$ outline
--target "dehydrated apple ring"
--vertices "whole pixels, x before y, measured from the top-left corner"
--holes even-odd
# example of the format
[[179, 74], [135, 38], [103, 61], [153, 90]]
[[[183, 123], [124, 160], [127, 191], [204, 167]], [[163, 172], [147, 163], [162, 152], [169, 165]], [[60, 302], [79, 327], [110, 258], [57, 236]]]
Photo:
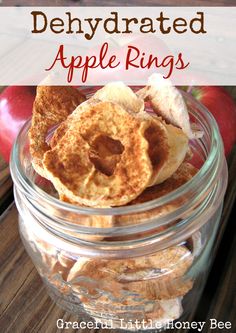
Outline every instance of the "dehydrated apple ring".
[[[98, 228], [105, 228], [103, 229], [115, 227], [114, 226], [115, 220], [114, 216], [110, 215], [99, 215], [85, 214], [81, 214], [70, 212], [68, 212], [64, 214], [66, 219], [68, 219], [71, 224], [78, 225], [87, 227]], [[78, 232], [74, 233], [75, 232], [68, 231], [68, 233], [81, 239], [83, 239], [91, 241], [99, 241], [104, 239], [104, 236], [101, 235], [93, 231], [93, 234], [85, 234], [87, 233], [79, 234]], [[60, 194], [59, 196], [60, 200], [74, 205], [85, 206], [72, 201], [64, 195]]]
[[81, 277], [86, 275], [88, 282], [84, 281], [83, 286], [92, 294], [98, 289], [111, 293], [113, 297], [121, 298], [125, 291], [140, 295], [147, 299], [158, 300], [174, 298], [185, 295], [192, 287], [193, 282], [184, 278], [183, 276], [192, 264], [193, 258], [190, 251], [185, 246], [176, 246], [160, 251], [150, 256], [118, 260], [78, 260], [72, 268], [68, 276], [68, 280], [76, 291], [80, 286]]
[[183, 277], [185, 273], [191, 266], [193, 259], [190, 251], [185, 246], [175, 246], [159, 252], [149, 257], [136, 259], [134, 265], [129, 267], [123, 272], [117, 276], [117, 280], [127, 285], [123, 288], [145, 295], [148, 299], [158, 300], [173, 298], [185, 295], [192, 287], [193, 283], [192, 281]]
[[[71, 200], [87, 206], [107, 207], [124, 205], [139, 195], [147, 186], [150, 181], [152, 173], [152, 167], [148, 153], [148, 142], [144, 137], [144, 133], [150, 122], [137, 119], [128, 113], [121, 107], [117, 104], [109, 102], [98, 102], [82, 113], [74, 120], [69, 129], [55, 147], [44, 155], [43, 164], [46, 171], [46, 175], [52, 182], [59, 193], [63, 194]], [[102, 163], [104, 158], [109, 165], [109, 158], [112, 162], [112, 167], [106, 165], [104, 170]], [[111, 156], [117, 155], [115, 161]]]
[[92, 105], [98, 104], [99, 100], [91, 99], [85, 101], [76, 107], [76, 109], [58, 126], [54, 132], [52, 137], [49, 143], [51, 148], [55, 147], [56, 145], [62, 138], [69, 129], [72, 124], [73, 126], [74, 121], [79, 118], [82, 113], [90, 109]]
[[156, 186], [149, 187], [142, 192], [138, 197], [131, 202], [130, 201], [129, 205], [142, 203], [150, 201], [161, 197], [173, 191], [181, 186], [191, 179], [198, 171], [198, 169], [193, 166], [189, 163], [185, 162], [183, 162], [173, 175], [169, 178], [160, 184], [154, 185]]
[[[163, 327], [169, 322], [179, 318], [183, 311], [181, 303], [181, 298], [177, 298], [173, 299], [163, 300], [152, 302], [148, 302], [145, 304], [141, 301], [137, 304], [130, 303], [128, 299], [124, 304], [120, 304], [108, 299], [107, 304], [99, 303], [95, 303], [93, 307], [89, 304], [83, 302], [83, 306], [89, 314], [91, 316], [95, 319], [95, 321], [113, 329], [121, 329], [121, 322], [118, 318], [122, 319], [123, 323], [125, 324], [128, 331], [132, 331], [147, 330], [151, 322], [154, 328], [157, 323], [158, 327], [163, 326]], [[101, 317], [101, 313], [105, 312], [109, 305], [109, 313], [113, 315], [115, 319], [113, 320], [105, 317]], [[126, 306], [132, 306], [132, 311], [127, 319]], [[137, 321], [141, 324], [139, 328], [134, 324], [138, 322]]]
[[54, 147], [61, 138], [69, 128], [70, 124], [82, 113], [86, 111], [89, 106], [95, 103], [95, 104], [99, 101], [103, 101], [112, 102], [118, 104], [122, 107], [128, 112], [133, 113], [139, 113], [141, 114], [144, 110], [144, 100], [140, 98], [132, 91], [133, 90], [120, 81], [116, 81], [118, 82], [113, 82], [109, 83], [102, 88], [96, 91], [96, 93], [88, 100], [77, 107], [74, 111], [56, 130], [50, 142], [50, 146]]
[[[169, 322], [173, 322], [174, 320], [179, 318], [183, 312], [183, 310], [181, 302], [181, 298], [170, 299], [161, 301], [157, 301], [152, 304], [142, 305], [138, 307], [139, 311], [133, 308], [131, 313], [129, 313], [129, 317], [125, 320], [127, 314], [124, 307], [123, 314], [119, 309], [116, 313], [112, 306], [112, 312], [117, 316], [121, 316], [118, 318], [122, 318], [123, 324], [125, 324], [125, 328], [130, 332], [138, 332], [139, 330], [144, 331], [151, 332], [148, 328], [151, 324], [152, 327], [165, 327]], [[96, 312], [90, 310], [89, 314], [99, 323], [104, 325], [104, 327], [120, 330], [121, 326], [121, 321], [100, 316], [104, 311], [97, 311], [97, 303], [96, 305]], [[139, 322], [141, 327], [139, 329], [136, 323]], [[126, 303], [131, 306], [133, 304]], [[88, 308], [85, 306], [86, 310]], [[116, 304], [113, 305], [116, 306]]]
[[161, 183], [170, 177], [178, 168], [183, 161], [188, 150], [188, 139], [181, 129], [171, 125], [166, 124], [157, 117], [153, 117], [147, 114], [143, 119], [150, 120], [150, 126], [146, 130], [144, 135], [149, 144], [149, 149], [148, 153], [151, 160], [153, 169], [153, 174], [149, 186]]
[[178, 168], [184, 160], [189, 148], [188, 139], [188, 137], [184, 134], [182, 130], [172, 125], [169, 125], [165, 124], [166, 129], [168, 134], [168, 138], [169, 154], [167, 162], [162, 170], [162, 171], [157, 177], [154, 184], [158, 184], [169, 178]]
[[164, 119], [170, 123], [183, 129], [183, 131], [190, 139], [202, 137], [203, 133], [200, 131], [195, 131], [191, 128], [190, 123], [187, 107], [181, 94], [176, 87], [172, 85], [170, 80], [164, 79], [162, 75], [155, 73], [150, 76], [148, 80], [148, 85], [136, 93], [141, 98], [150, 100], [152, 106], [156, 114], [160, 115]]
[[43, 155], [50, 148], [46, 142], [46, 136], [51, 128], [65, 120], [68, 116], [79, 104], [85, 100], [85, 96], [76, 89], [72, 87], [56, 86], [38, 86], [36, 98], [34, 102], [33, 111], [32, 124], [29, 133], [30, 150], [32, 157], [32, 163], [34, 168], [41, 176], [46, 177], [42, 163]]
[[[140, 101], [132, 91], [131, 89], [120, 82], [114, 82], [97, 91], [93, 98], [79, 105], [73, 113], [69, 116], [67, 120], [62, 123], [55, 132], [50, 143], [51, 147], [55, 146], [74, 122], [79, 119], [82, 113], [86, 112], [92, 105], [96, 105], [100, 101], [95, 98], [108, 99], [115, 101], [122, 106], [126, 104], [126, 111], [134, 115], [133, 116], [150, 122], [150, 126], [146, 130], [144, 135], [149, 144], [148, 153], [152, 163], [153, 173], [149, 186], [160, 183], [172, 175], [183, 161], [188, 150], [188, 139], [181, 129], [171, 125], [167, 125], [157, 117], [152, 116], [144, 111], [140, 105]], [[112, 157], [107, 156], [105, 159], [104, 155], [102, 161], [94, 155], [94, 161], [101, 164], [106, 170], [113, 161], [115, 166], [118, 156], [113, 155]]]
[[93, 97], [93, 98], [98, 99], [102, 101], [108, 101], [116, 103], [123, 107], [123, 108], [129, 112], [136, 113], [142, 112], [144, 109], [144, 101], [135, 94], [130, 87], [126, 86], [123, 82], [119, 81], [115, 82], [112, 82], [107, 84], [102, 88], [96, 91], [96, 92]]
[[93, 97], [105, 101], [109, 101], [116, 102], [128, 111], [143, 119], [152, 119], [152, 124], [145, 132], [145, 137], [149, 143], [149, 155], [151, 159], [153, 168], [153, 175], [149, 186], [160, 183], [172, 175], [183, 161], [188, 150], [188, 137], [184, 134], [182, 130], [174, 126], [165, 124], [166, 123], [156, 117], [151, 117], [150, 114], [144, 111], [144, 103], [142, 99], [138, 98], [134, 92], [122, 82], [113, 82], [108, 84], [96, 92]]
[[[127, 205], [133, 205], [148, 202], [152, 200], [157, 199], [175, 190], [184, 184], [192, 178], [199, 170], [187, 162], [183, 162], [174, 174], [169, 178], [160, 184], [152, 186], [147, 188], [136, 198]], [[158, 218], [167, 214], [173, 211], [184, 204], [188, 200], [187, 196], [186, 198], [181, 197], [169, 203], [144, 212], [129, 214], [118, 215], [114, 216], [114, 224], [120, 226], [125, 225], [125, 226], [144, 222], [151, 219]], [[138, 234], [130, 235], [125, 239], [133, 239], [138, 237]], [[158, 230], [160, 231], [165, 229], [165, 226], [157, 226], [156, 232]], [[143, 236], [154, 232], [150, 231], [148, 232], [139, 234], [139, 237], [143, 237]]]

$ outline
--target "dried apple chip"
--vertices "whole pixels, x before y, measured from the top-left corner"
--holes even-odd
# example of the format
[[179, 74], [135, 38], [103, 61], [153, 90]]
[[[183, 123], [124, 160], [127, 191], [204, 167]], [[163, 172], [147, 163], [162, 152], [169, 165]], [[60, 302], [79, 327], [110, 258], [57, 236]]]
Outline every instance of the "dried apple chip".
[[144, 101], [135, 94], [130, 87], [126, 86], [123, 82], [119, 81], [115, 82], [112, 82], [107, 84], [102, 88], [97, 91], [94, 95], [93, 98], [98, 99], [102, 101], [108, 101], [113, 102], [118, 104], [128, 111], [129, 112], [138, 113], [143, 111], [144, 109]]
[[118, 104], [126, 110], [132, 113], [138, 113], [144, 110], [144, 101], [136, 96], [134, 92], [127, 86], [122, 82], [113, 82], [106, 85], [102, 88], [96, 91], [96, 93], [88, 100], [77, 107], [74, 111], [56, 130], [51, 141], [49, 146], [54, 147], [60, 139], [65, 133], [76, 118], [77, 118], [92, 105], [97, 103], [100, 101], [105, 101], [112, 102]]
[[[121, 297], [124, 291], [128, 291], [152, 300], [161, 300], [174, 298], [185, 295], [192, 287], [193, 282], [189, 279], [185, 279], [184, 275], [191, 266], [193, 259], [191, 252], [184, 246], [174, 246], [149, 256], [118, 260], [104, 260], [89, 259], [80, 261], [80, 258], [73, 266], [68, 276], [68, 280], [72, 285], [72, 289], [79, 285], [79, 276], [86, 276], [88, 281], [87, 286], [88, 292], [93, 294], [98, 288], [112, 293], [113, 297]], [[91, 285], [93, 279], [95, 283]], [[82, 286], [87, 287], [86, 284]]]
[[189, 149], [188, 138], [183, 132], [182, 130], [172, 125], [170, 125], [164, 124], [168, 134], [168, 146], [169, 148], [168, 153], [168, 157], [167, 161], [162, 169], [160, 173], [159, 172], [153, 182], [153, 184], [159, 184], [161, 183], [173, 175], [173, 174], [178, 168], [184, 160]]
[[202, 131], [193, 130], [190, 125], [188, 110], [184, 100], [181, 94], [176, 87], [172, 85], [171, 81], [167, 79], [164, 79], [162, 75], [155, 73], [150, 76], [148, 80], [148, 85], [144, 88], [138, 91], [137, 95], [141, 98], [150, 100], [152, 106], [156, 114], [160, 116], [168, 122], [176, 126], [180, 127], [183, 131], [190, 139], [202, 137]]
[[[147, 186], [152, 175], [152, 167], [148, 153], [148, 143], [144, 137], [145, 130], [150, 125], [150, 121], [143, 121], [132, 116], [117, 104], [109, 102], [99, 102], [92, 105], [84, 112], [80, 113], [63, 137], [55, 147], [44, 155], [43, 164], [47, 176], [52, 182], [59, 193], [63, 194], [72, 201], [89, 206], [106, 207], [124, 205], [139, 195]], [[104, 159], [106, 162], [105, 171], [103, 167]], [[97, 140], [100, 140], [99, 145]]]
[[87, 110], [88, 110], [92, 107], [91, 106], [96, 104], [100, 101], [99, 100], [91, 99], [89, 99], [78, 105], [76, 109], [58, 126], [54, 132], [49, 144], [51, 148], [55, 147], [56, 145], [61, 139], [69, 129], [76, 119], [79, 119], [80, 115]]
[[102, 88], [96, 91], [96, 93], [88, 100], [77, 107], [74, 111], [56, 130], [49, 145], [53, 148], [69, 128], [75, 119], [79, 117], [79, 115], [85, 111], [90, 105], [95, 104], [99, 101], [105, 101], [112, 102], [118, 104], [126, 110], [131, 113], [139, 113], [143, 112], [144, 108], [144, 101], [138, 97], [132, 90], [122, 82], [118, 81], [109, 83]]
[[[78, 212], [74, 213], [72, 212], [68, 212], [64, 215], [69, 221], [71, 223], [75, 225], [77, 225], [95, 228], [110, 228], [114, 226], [114, 220], [115, 222], [114, 216], [110, 215], [102, 215], [82, 214], [78, 214]], [[101, 235], [96, 234], [98, 233], [93, 232], [93, 234], [79, 234], [77, 231], [75, 235], [73, 232], [69, 232], [72, 236], [76, 235], [74, 236], [90, 241], [99, 241], [104, 239], [105, 238]], [[78, 203], [72, 201], [64, 195], [60, 194], [59, 196], [60, 200], [74, 205], [78, 205]], [[79, 205], [79, 207], [84, 207], [84, 205]]]
[[[149, 125], [144, 132], [144, 137], [148, 143], [148, 155], [151, 161], [153, 171], [149, 186], [163, 182], [173, 174], [182, 162], [188, 149], [188, 139], [184, 133], [179, 129], [171, 125], [167, 125], [156, 117], [154, 118], [147, 114], [143, 118], [143, 115], [138, 114], [133, 116], [143, 120], [149, 123]], [[97, 134], [95, 127], [93, 135], [90, 139], [90, 144], [91, 148], [90, 155], [90, 161], [102, 172], [108, 176], [112, 175], [117, 164], [120, 160], [123, 149], [121, 144], [118, 140], [114, 140], [105, 135]], [[89, 104], [89, 101], [81, 104], [65, 122], [56, 130], [50, 143], [54, 148], [61, 138], [69, 129], [72, 124], [77, 121], [81, 123], [80, 117], [82, 113], [99, 103], [98, 101]]]
[[[124, 314], [125, 310], [121, 311], [122, 307], [114, 301], [112, 303], [112, 314], [114, 314], [116, 318], [121, 318], [126, 329], [129, 331], [137, 332], [139, 330], [145, 330], [149, 331], [150, 323], [152, 327], [162, 327], [164, 328], [166, 324], [173, 321], [181, 316], [183, 309], [181, 303], [181, 298], [179, 298], [149, 302], [146, 304], [139, 302], [139, 304], [132, 304], [126, 296], [127, 300], [125, 304], [133, 307], [132, 312], [129, 317], [125, 322], [124, 318]], [[96, 312], [90, 310], [89, 313], [97, 322], [102, 324], [106, 327], [119, 330], [121, 327], [121, 322], [118, 320], [113, 320], [109, 318], [108, 319], [100, 316], [100, 313], [104, 313], [104, 309], [102, 306], [98, 307], [98, 304], [96, 304]], [[88, 307], [85, 305], [86, 311]], [[116, 307], [118, 307], [118, 311], [116, 311]], [[137, 322], [141, 324], [137, 326]], [[112, 300], [109, 300], [110, 305]]]
[[152, 116], [148, 114], [143, 115], [139, 114], [140, 118], [150, 121], [150, 125], [145, 131], [144, 135], [149, 144], [149, 148], [148, 152], [151, 160], [153, 169], [153, 174], [149, 186], [161, 183], [170, 177], [178, 168], [184, 160], [189, 148], [187, 136], [183, 132], [182, 130], [172, 125], [168, 125], [158, 117]]
[[81, 103], [85, 100], [85, 96], [76, 89], [72, 87], [56, 86], [37, 86], [37, 93], [33, 108], [32, 124], [29, 133], [30, 150], [32, 157], [32, 163], [34, 168], [41, 176], [46, 177], [42, 163], [43, 155], [49, 148], [46, 139], [49, 130], [54, 126], [64, 121], [73, 110]]
[[[166, 195], [175, 190], [190, 180], [199, 170], [194, 167], [188, 163], [184, 162], [172, 176], [162, 183], [151, 187], [146, 188], [139, 196], [128, 204], [129, 205], [141, 204], [149, 201], [154, 200]], [[175, 210], [183, 205], [188, 199], [188, 198], [181, 197], [167, 204], [142, 212], [130, 214], [117, 215], [113, 218], [115, 219], [114, 224], [118, 226], [125, 226], [139, 223], [143, 223], [152, 219], [159, 218]], [[154, 231], [137, 234], [127, 236], [126, 239], [142, 238], [148, 235]], [[166, 226], [157, 225], [155, 232], [160, 232], [166, 228]], [[171, 222], [174, 224], [178, 221]], [[116, 240], [120, 240], [117, 237]]]
[[198, 171], [199, 170], [190, 164], [191, 163], [183, 162], [174, 174], [169, 178], [160, 184], [150, 187], [144, 190], [144, 192], [131, 202], [130, 201], [130, 205], [133, 204], [143, 203], [152, 200], [159, 198], [175, 190], [184, 184], [192, 178]]
[[[174, 126], [165, 124], [166, 123], [157, 118], [151, 124], [145, 131], [145, 137], [149, 143], [149, 155], [152, 162], [153, 170], [153, 175], [149, 185], [151, 186], [162, 182], [172, 175], [183, 161], [188, 150], [188, 137], [178, 128]], [[144, 111], [144, 107], [143, 100], [140, 104], [141, 99], [137, 98], [133, 91], [122, 82], [111, 82], [95, 93], [94, 98], [105, 100], [109, 100], [117, 103], [124, 107], [129, 112], [133, 113], [139, 117], [147, 120], [152, 118], [149, 114]]]

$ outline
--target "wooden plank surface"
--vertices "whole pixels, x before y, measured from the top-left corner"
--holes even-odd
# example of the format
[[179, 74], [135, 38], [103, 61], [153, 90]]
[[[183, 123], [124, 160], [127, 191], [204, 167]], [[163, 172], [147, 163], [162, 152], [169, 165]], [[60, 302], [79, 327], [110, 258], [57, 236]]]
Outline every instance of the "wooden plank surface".
[[9, 176], [9, 167], [8, 165], [1, 156], [0, 154], [0, 186], [2, 185]]
[[[235, 260], [236, 253], [235, 226], [235, 221], [236, 209], [235, 205], [236, 189], [236, 181], [235, 177], [236, 173], [236, 146], [234, 149], [229, 160], [229, 184], [226, 192], [221, 223], [219, 228], [217, 240], [215, 247], [217, 254], [211, 269], [211, 271], [200, 301], [195, 314], [195, 321], [206, 321], [209, 323], [209, 318], [215, 318], [221, 321], [231, 321], [234, 327], [236, 326], [235, 305], [236, 297], [235, 283], [236, 279]], [[204, 329], [204, 333], [210, 333], [208, 325]], [[236, 332], [236, 330], [231, 329], [228, 333]], [[210, 332], [218, 332], [217, 330]]]
[[[229, 252], [227, 257], [222, 266], [222, 270], [226, 273], [221, 275], [218, 287], [216, 290], [212, 300], [210, 308], [205, 321], [209, 322], [211, 318], [215, 318], [219, 321], [227, 322], [228, 321], [232, 323], [232, 326], [230, 332], [236, 332], [236, 322], [235, 318], [236, 300], [236, 267], [235, 263], [236, 253], [236, 236], [234, 231], [233, 240], [231, 244], [229, 242]], [[208, 326], [202, 333], [213, 333]]]
[[0, 155], [0, 215], [1, 215], [8, 205], [10, 201], [11, 199], [12, 201], [12, 181], [10, 177], [10, 172], [8, 164], [4, 161], [2, 157]]
[[[2, 156], [0, 154], [0, 216], [4, 211], [12, 200], [13, 199], [12, 192], [12, 181], [10, 175], [9, 165], [5, 162]], [[0, 85], [0, 94], [4, 89], [5, 87]]]

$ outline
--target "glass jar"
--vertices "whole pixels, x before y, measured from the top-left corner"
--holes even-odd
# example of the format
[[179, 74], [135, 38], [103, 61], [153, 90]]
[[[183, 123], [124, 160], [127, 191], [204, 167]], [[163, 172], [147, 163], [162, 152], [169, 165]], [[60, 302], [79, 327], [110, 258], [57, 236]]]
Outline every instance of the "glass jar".
[[68, 311], [78, 314], [80, 319], [89, 318], [97, 325], [128, 330], [167, 329], [178, 321], [185, 321], [189, 319], [200, 297], [213, 256], [213, 246], [220, 220], [223, 198], [227, 184], [227, 169], [222, 142], [215, 120], [207, 110], [190, 96], [183, 92], [190, 114], [191, 122], [196, 124], [204, 133], [203, 138], [189, 142], [193, 152], [192, 163], [201, 168], [194, 177], [182, 186], [162, 197], [145, 203], [115, 208], [97, 208], [79, 207], [59, 200], [52, 184], [36, 174], [32, 167], [28, 139], [29, 121], [20, 132], [13, 149], [11, 161], [11, 172], [14, 183], [15, 200], [19, 213], [19, 227], [22, 240], [26, 249], [48, 289], [50, 295], [55, 302]]

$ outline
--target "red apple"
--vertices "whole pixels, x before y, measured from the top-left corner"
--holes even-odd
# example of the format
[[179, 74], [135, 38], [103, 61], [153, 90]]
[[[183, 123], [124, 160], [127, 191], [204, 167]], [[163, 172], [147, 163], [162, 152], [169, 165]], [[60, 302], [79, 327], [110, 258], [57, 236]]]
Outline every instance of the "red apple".
[[204, 105], [212, 114], [216, 120], [224, 143], [225, 155], [227, 156], [231, 153], [232, 148], [236, 141], [236, 105], [233, 99], [230, 95], [224, 88], [217, 86], [201, 86], [197, 87], [193, 87], [190, 90], [192, 95]]
[[5, 160], [8, 162], [9, 161], [11, 149], [15, 139], [25, 121], [31, 116], [32, 112], [32, 108], [35, 97], [36, 91], [36, 87], [24, 86], [8, 86], [0, 95], [0, 152]]

